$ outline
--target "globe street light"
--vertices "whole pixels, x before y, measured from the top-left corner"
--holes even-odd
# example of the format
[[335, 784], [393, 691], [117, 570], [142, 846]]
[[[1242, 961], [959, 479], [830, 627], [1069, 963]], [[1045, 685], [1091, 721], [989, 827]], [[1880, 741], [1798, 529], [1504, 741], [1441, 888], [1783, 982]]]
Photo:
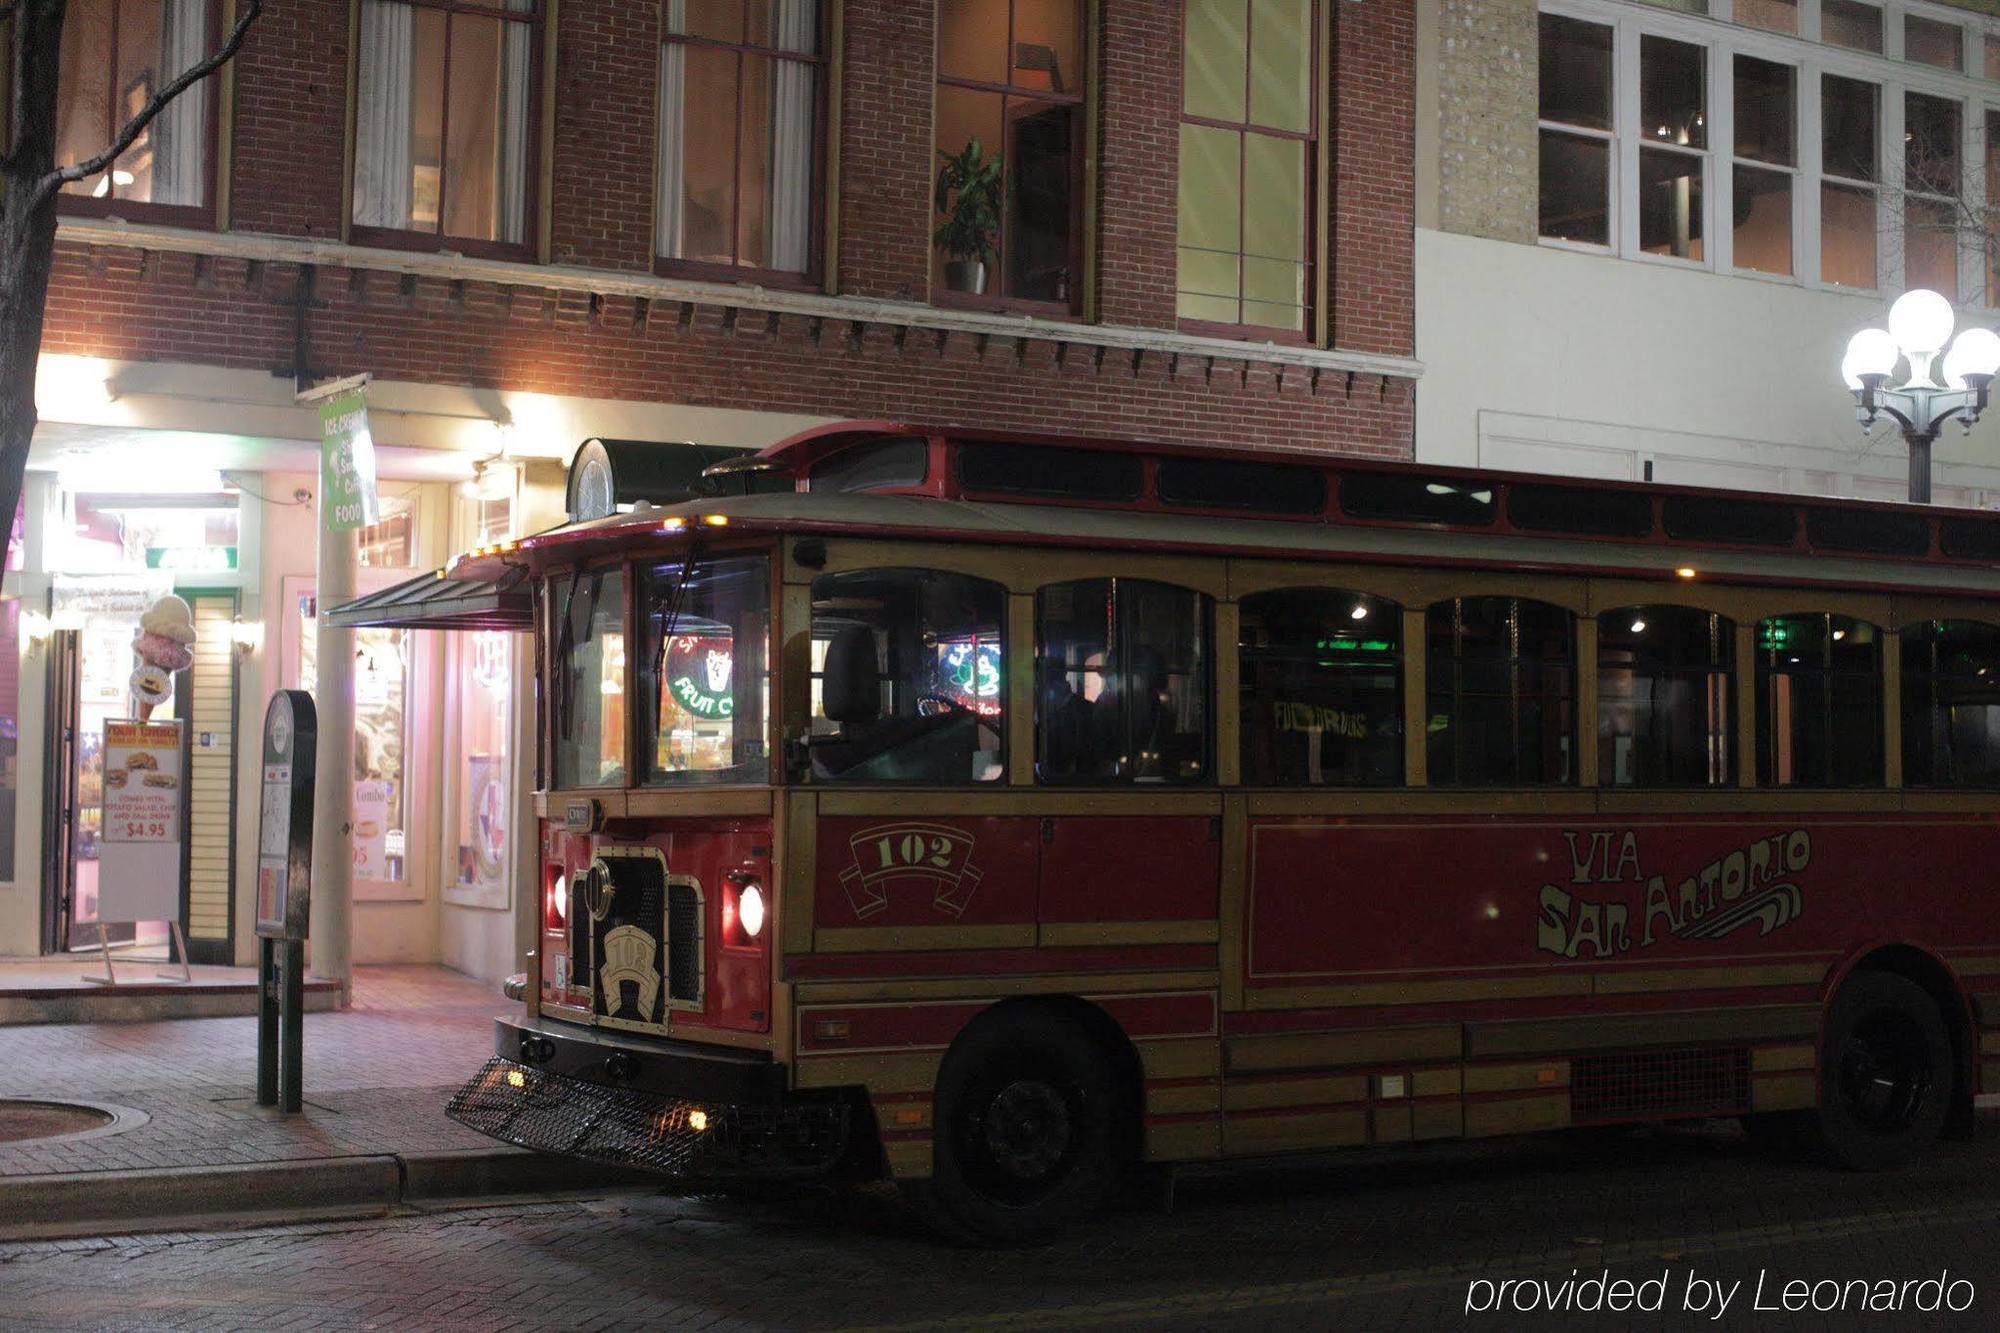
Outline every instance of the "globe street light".
[[[1841, 365], [1842, 378], [1855, 397], [1857, 418], [1868, 434], [1882, 413], [1896, 420], [1909, 447], [1909, 501], [1928, 504], [1931, 499], [1931, 448], [1945, 422], [1956, 417], [1967, 432], [1987, 405], [1989, 388], [2000, 368], [2000, 336], [1985, 328], [1966, 329], [1953, 341], [1954, 314], [1948, 301], [1933, 290], [1915, 289], [1898, 298], [1890, 308], [1887, 331], [1870, 327], [1854, 334]], [[1908, 377], [1901, 386], [1888, 387], [1899, 360], [1908, 364]], [[1931, 379], [1932, 363], [1943, 351], [1943, 385]]]

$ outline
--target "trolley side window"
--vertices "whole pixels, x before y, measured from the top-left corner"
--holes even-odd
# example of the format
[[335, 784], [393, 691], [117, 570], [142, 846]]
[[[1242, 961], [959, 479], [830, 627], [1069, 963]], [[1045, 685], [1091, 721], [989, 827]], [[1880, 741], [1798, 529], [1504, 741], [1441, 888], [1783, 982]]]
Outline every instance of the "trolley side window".
[[1440, 786], [1565, 784], [1573, 780], [1575, 653], [1573, 617], [1562, 607], [1511, 596], [1480, 596], [1444, 600], [1427, 611], [1427, 752], [1430, 783]]
[[1732, 786], [1736, 779], [1735, 750], [1734, 623], [1726, 617], [1685, 606], [1627, 606], [1599, 614], [1597, 658], [1599, 779], [1603, 785], [1623, 787]]
[[625, 622], [625, 577], [621, 568], [581, 569], [551, 580], [556, 642], [552, 649], [555, 777], [558, 789], [624, 785], [624, 764], [626, 645]]
[[1879, 630], [1866, 621], [1824, 613], [1800, 613], [1760, 620], [1756, 633], [1756, 726], [1758, 783], [1765, 786], [1836, 787], [1876, 786], [1883, 781], [1881, 649]]
[[1927, 621], [1904, 629], [1901, 636], [1904, 783], [1921, 787], [2000, 787], [2000, 627], [1974, 620]]
[[813, 779], [832, 782], [897, 782], [949, 785], [996, 781], [1004, 775], [1004, 588], [989, 581], [929, 569], [887, 568], [828, 574], [812, 584], [812, 719], [808, 749]]
[[1239, 640], [1242, 781], [1250, 785], [1395, 786], [1404, 781], [1401, 616], [1397, 603], [1359, 593], [1325, 588], [1301, 588], [1259, 593], [1241, 599]]
[[1044, 783], [1196, 783], [1209, 773], [1208, 686], [1208, 598], [1181, 587], [1136, 579], [1112, 578], [1074, 581], [1043, 587], [1037, 595], [1036, 775]]
[[647, 712], [641, 734], [652, 735], [651, 752], [644, 756], [643, 781], [650, 786], [714, 783], [762, 783], [768, 779], [767, 754], [770, 616], [768, 559], [756, 554], [658, 565], [645, 575], [641, 605], [645, 638], [640, 667], [640, 697]]

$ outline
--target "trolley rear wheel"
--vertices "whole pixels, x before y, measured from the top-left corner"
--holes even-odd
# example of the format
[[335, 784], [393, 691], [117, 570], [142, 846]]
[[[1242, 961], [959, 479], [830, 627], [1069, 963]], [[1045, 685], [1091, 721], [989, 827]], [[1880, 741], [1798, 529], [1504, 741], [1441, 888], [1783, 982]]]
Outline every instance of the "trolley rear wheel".
[[1951, 1043], [1944, 1020], [1931, 996], [1910, 979], [1888, 972], [1862, 971], [1847, 979], [1829, 1010], [1822, 1053], [1819, 1106], [1801, 1119], [1806, 1143], [1819, 1157], [1852, 1170], [1878, 1170], [1898, 1167], [1939, 1136], [1948, 1113], [1953, 1084]]

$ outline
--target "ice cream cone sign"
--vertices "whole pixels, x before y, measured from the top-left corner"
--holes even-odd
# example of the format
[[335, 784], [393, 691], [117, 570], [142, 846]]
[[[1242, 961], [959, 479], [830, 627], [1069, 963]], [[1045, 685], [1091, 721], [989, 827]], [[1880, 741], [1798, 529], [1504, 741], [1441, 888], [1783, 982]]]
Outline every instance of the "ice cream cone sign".
[[183, 598], [170, 594], [160, 598], [142, 615], [133, 646], [137, 664], [130, 680], [140, 722], [148, 719], [156, 707], [172, 697], [174, 674], [193, 665], [192, 647], [196, 641], [192, 610]]

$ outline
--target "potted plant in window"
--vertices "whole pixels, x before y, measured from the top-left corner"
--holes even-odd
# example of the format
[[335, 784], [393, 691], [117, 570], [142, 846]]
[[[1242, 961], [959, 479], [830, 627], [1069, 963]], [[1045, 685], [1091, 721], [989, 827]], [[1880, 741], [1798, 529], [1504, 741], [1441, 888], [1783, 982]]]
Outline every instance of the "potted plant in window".
[[978, 295], [985, 291], [987, 265], [993, 260], [993, 246], [999, 227], [1003, 180], [1000, 157], [987, 158], [981, 141], [974, 137], [956, 154], [939, 153], [944, 160], [936, 179], [934, 194], [935, 209], [945, 217], [934, 233], [934, 244], [949, 257], [943, 268], [948, 289]]

